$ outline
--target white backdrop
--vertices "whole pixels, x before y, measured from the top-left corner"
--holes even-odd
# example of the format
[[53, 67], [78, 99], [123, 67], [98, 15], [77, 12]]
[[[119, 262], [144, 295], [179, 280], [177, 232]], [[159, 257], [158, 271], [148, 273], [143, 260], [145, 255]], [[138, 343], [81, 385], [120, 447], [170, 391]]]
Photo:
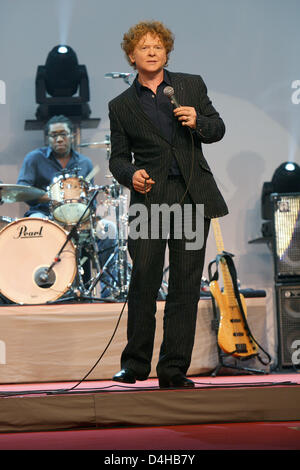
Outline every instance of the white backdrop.
[[[131, 72], [120, 46], [123, 34], [133, 24], [143, 19], [157, 19], [163, 21], [175, 34], [175, 47], [169, 63], [169, 70], [201, 74], [207, 84], [210, 96], [225, 122], [227, 129], [226, 137], [219, 143], [205, 146], [204, 151], [230, 209], [230, 215], [221, 221], [225, 248], [234, 254], [242, 286], [270, 290], [273, 286], [273, 261], [268, 247], [264, 245], [249, 245], [248, 241], [261, 235], [260, 199], [263, 182], [270, 180], [275, 169], [281, 162], [291, 160], [299, 163], [300, 119], [300, 81], [299, 51], [300, 43], [300, 0], [205, 0], [153, 0], [147, 3], [136, 0], [54, 0], [0, 0], [0, 179], [5, 183], [15, 184], [21, 164], [26, 153], [44, 143], [42, 131], [24, 131], [25, 119], [35, 119], [35, 79], [37, 66], [44, 64], [48, 53], [56, 44], [65, 43], [76, 51], [80, 63], [87, 66], [90, 82], [92, 117], [101, 117], [101, 122], [98, 129], [82, 131], [82, 142], [102, 141], [109, 132], [108, 112], [107, 107], [108, 101], [124, 90], [127, 85], [121, 80], [104, 79], [105, 72]], [[97, 178], [97, 184], [107, 184], [107, 163], [105, 149], [86, 149], [85, 153], [102, 169]], [[0, 206], [0, 215], [22, 217], [25, 210], [25, 203], [13, 203]], [[211, 232], [207, 252], [207, 263], [216, 256], [215, 242]]]

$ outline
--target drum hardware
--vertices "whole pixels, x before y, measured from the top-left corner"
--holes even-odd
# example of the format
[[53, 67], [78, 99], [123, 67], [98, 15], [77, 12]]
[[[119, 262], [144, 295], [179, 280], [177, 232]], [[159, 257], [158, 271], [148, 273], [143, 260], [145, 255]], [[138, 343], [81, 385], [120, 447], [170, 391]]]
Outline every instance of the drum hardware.
[[[121, 302], [127, 300], [131, 274], [131, 265], [128, 261], [127, 249], [128, 231], [128, 218], [127, 195], [124, 194], [124, 186], [120, 185], [111, 173], [105, 176], [113, 181], [105, 190], [110, 206], [114, 207], [116, 224], [116, 247], [113, 254], [108, 259], [103, 268], [109, 275], [111, 279], [111, 285], [109, 286], [112, 290], [114, 297]], [[110, 136], [106, 134], [106, 139], [105, 143], [107, 152], [107, 160], [109, 160], [111, 152]], [[122, 77], [126, 81], [135, 74], [130, 73], [128, 74], [123, 74]], [[116, 76], [112, 76], [112, 74], [106, 74], [106, 77], [116, 78]], [[117, 280], [116, 278], [113, 273], [117, 273]]]
[[[126, 300], [129, 287], [131, 272], [131, 266], [128, 260], [127, 252], [128, 222], [127, 195], [124, 194], [124, 187], [117, 182], [111, 174], [105, 176], [112, 179], [112, 183], [101, 188], [106, 195], [106, 204], [114, 208], [116, 224], [116, 246], [114, 251], [107, 260], [105, 264], [102, 268], [102, 271], [109, 275], [110, 282], [105, 282], [110, 289], [114, 298], [121, 302]], [[105, 141], [92, 144], [80, 144], [84, 146], [90, 146], [92, 145], [100, 147], [106, 146], [108, 161], [110, 157], [110, 136], [107, 135]], [[100, 279], [101, 273], [99, 272], [93, 280], [89, 289], [93, 289]]]
[[[127, 256], [127, 196], [123, 196], [123, 188], [114, 180], [113, 185], [97, 186], [92, 187], [91, 190], [103, 191], [108, 197], [113, 197], [113, 205], [115, 209], [116, 221], [116, 244], [114, 252], [109, 256], [101, 270], [99, 269], [97, 273], [90, 281], [86, 294], [89, 296], [97, 284], [100, 280], [111, 290], [113, 298], [122, 302], [127, 296], [131, 270], [128, 265]], [[109, 281], [102, 279], [103, 273], [108, 275]], [[95, 237], [92, 243], [96, 244]], [[98, 238], [102, 238], [98, 232]], [[106, 235], [104, 230], [102, 236]], [[96, 252], [94, 248], [94, 253]]]
[[0, 216], [0, 231], [7, 225], [15, 220], [17, 219], [15, 219], [10, 217], [4, 216]]
[[[43, 277], [42, 282], [48, 282], [47, 276], [50, 276], [51, 271], [56, 264], [60, 262], [60, 256], [64, 249], [67, 242], [73, 239], [75, 243], [75, 254], [77, 270], [75, 281], [65, 296], [55, 301], [55, 303], [59, 302], [63, 302], [71, 300], [100, 300], [102, 299], [97, 299], [91, 295], [96, 284], [90, 280], [87, 287], [83, 278], [83, 275], [81, 263], [83, 250], [86, 249], [90, 250], [92, 262], [98, 273], [98, 282], [102, 275], [101, 269], [96, 255], [97, 249], [95, 235], [92, 229], [91, 230], [89, 242], [86, 246], [79, 241], [80, 230], [78, 228], [82, 222], [82, 221], [86, 219], [86, 213], [89, 213], [89, 217], [92, 218], [90, 210], [99, 191], [104, 187], [98, 186], [93, 188], [94, 192], [87, 205], [84, 211], [81, 215], [76, 223], [72, 224], [72, 227], [67, 235], [67, 239], [54, 258], [52, 263], [46, 270], [41, 273]], [[91, 289], [89, 284], [93, 284]], [[91, 229], [92, 227], [92, 219], [91, 221]]]

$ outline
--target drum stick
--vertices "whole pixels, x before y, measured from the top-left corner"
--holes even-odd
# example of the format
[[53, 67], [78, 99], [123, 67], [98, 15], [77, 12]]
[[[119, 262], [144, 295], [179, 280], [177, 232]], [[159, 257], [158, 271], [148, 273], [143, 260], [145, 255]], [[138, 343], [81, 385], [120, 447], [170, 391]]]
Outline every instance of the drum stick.
[[90, 182], [93, 177], [100, 171], [100, 168], [97, 164], [93, 169], [87, 176], [85, 179], [89, 182]]

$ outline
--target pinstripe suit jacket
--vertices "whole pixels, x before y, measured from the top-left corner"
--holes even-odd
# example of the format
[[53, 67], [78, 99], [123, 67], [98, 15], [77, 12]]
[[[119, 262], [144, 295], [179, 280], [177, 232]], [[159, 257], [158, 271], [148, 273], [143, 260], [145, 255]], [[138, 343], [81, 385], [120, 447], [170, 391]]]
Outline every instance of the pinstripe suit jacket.
[[194, 160], [192, 165], [192, 140], [187, 128], [177, 121], [173, 141], [169, 143], [142, 109], [134, 84], [109, 103], [109, 112], [111, 131], [111, 155], [109, 166], [113, 175], [119, 183], [131, 189], [131, 203], [143, 203], [145, 196], [135, 191], [132, 187], [132, 177], [135, 171], [144, 168], [156, 183], [148, 194], [152, 203], [161, 203], [163, 191], [174, 154], [186, 184], [190, 180], [189, 191], [194, 203], [204, 204], [205, 216], [209, 218], [219, 217], [229, 213], [226, 204], [217, 186], [209, 166], [202, 152], [202, 143], [212, 143], [221, 140], [225, 132], [225, 125], [207, 95], [206, 85], [200, 76], [188, 74], [168, 72], [178, 101], [181, 105], [194, 107], [197, 112], [197, 127], [194, 133]]

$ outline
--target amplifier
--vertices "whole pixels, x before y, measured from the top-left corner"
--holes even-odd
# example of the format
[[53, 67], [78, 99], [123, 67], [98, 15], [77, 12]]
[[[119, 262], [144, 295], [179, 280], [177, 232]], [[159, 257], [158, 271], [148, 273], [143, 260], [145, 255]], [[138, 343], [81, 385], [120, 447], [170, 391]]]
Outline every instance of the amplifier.
[[288, 285], [286, 284], [276, 285], [277, 314], [278, 326], [278, 337], [279, 351], [278, 358], [279, 366], [286, 367], [299, 366], [300, 360], [300, 353], [296, 353], [300, 345], [300, 281], [299, 284]]
[[293, 281], [299, 277], [300, 281], [300, 193], [280, 194], [274, 193], [270, 195], [273, 209], [273, 247], [275, 270], [275, 277], [277, 281], [284, 282], [293, 279]]

